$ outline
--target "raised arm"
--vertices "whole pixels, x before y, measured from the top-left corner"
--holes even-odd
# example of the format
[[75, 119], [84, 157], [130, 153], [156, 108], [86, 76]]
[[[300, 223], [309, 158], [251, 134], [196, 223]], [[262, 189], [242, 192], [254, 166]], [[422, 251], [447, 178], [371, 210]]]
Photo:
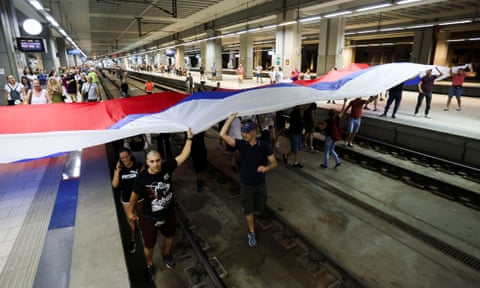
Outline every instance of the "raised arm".
[[444, 75], [437, 66], [435, 68], [439, 74], [437, 77], [442, 77], [440, 76]]
[[346, 108], [347, 98], [344, 98], [343, 104], [340, 112], [339, 115], [340, 118], [343, 116], [346, 110]]
[[231, 124], [236, 117], [237, 117], [237, 113], [232, 113], [227, 119], [225, 123], [220, 132], [220, 137], [229, 145], [233, 147], [235, 147], [235, 139], [229, 135], [228, 136], [227, 132]]
[[175, 159], [177, 161], [177, 165], [179, 166], [189, 157], [191, 150], [192, 140], [193, 134], [191, 129], [190, 127], [187, 131], [187, 137], [185, 141], [185, 144], [181, 152]]

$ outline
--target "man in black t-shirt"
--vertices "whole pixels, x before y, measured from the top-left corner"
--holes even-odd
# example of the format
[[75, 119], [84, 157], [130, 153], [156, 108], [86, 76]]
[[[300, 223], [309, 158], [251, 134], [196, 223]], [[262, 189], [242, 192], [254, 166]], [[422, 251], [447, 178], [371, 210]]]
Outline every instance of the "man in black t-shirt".
[[[159, 152], [153, 150], [148, 153], [146, 157], [146, 161], [147, 169], [138, 176], [134, 186], [130, 201], [130, 203], [136, 203], [137, 198], [144, 198], [143, 205], [142, 214], [139, 219], [140, 228], [144, 242], [144, 252], [146, 260], [147, 268], [151, 278], [153, 279], [153, 254], [158, 229], [164, 236], [164, 245], [162, 255], [167, 268], [173, 268], [176, 264], [171, 254], [171, 250], [176, 229], [175, 198], [171, 188], [172, 182], [172, 172], [188, 158], [191, 150], [192, 131], [189, 128], [183, 150], [176, 158], [163, 161]], [[129, 218], [134, 220], [138, 217], [133, 214], [133, 205], [131, 205], [128, 215]]]
[[268, 196], [266, 188], [265, 173], [273, 169], [277, 166], [277, 162], [269, 143], [261, 140], [256, 137], [257, 133], [255, 122], [249, 120], [244, 123], [241, 129], [243, 139], [239, 140], [229, 136], [227, 132], [232, 122], [237, 117], [237, 113], [230, 115], [220, 132], [220, 137], [229, 145], [239, 150], [240, 156], [240, 165], [241, 205], [247, 221], [248, 229], [248, 243], [250, 247], [256, 247], [257, 243], [254, 225], [254, 212], [262, 212], [266, 205]]

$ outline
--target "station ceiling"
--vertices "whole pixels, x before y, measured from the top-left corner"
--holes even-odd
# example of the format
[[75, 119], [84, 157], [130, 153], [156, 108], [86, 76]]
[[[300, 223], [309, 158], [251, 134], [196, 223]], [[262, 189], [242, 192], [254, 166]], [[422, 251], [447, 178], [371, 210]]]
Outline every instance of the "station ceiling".
[[[402, 37], [414, 34], [412, 30], [395, 28], [412, 26], [428, 23], [438, 24], [466, 19], [472, 22], [446, 26], [442, 29], [471, 31], [472, 35], [480, 32], [480, 0], [428, 0], [399, 4], [400, 0], [389, 1], [371, 0], [338, 0], [332, 1], [312, 0], [87, 0], [45, 0], [40, 1], [87, 55], [116, 54], [131, 51], [137, 52], [175, 42], [196, 39], [235, 32], [248, 28], [263, 27], [284, 22], [285, 11], [292, 11], [298, 20], [316, 16], [324, 16], [331, 13], [346, 11], [352, 11], [352, 13], [344, 15], [349, 39], [356, 40], [391, 37]], [[318, 38], [319, 20], [302, 23], [302, 36], [306, 39]], [[276, 30], [255, 32], [254, 43], [274, 39]], [[13, 0], [17, 8], [35, 14], [33, 8], [26, 2], [30, 0]], [[381, 4], [391, 4], [390, 6], [366, 11], [357, 10]], [[223, 43], [239, 41], [233, 37], [224, 39]]]

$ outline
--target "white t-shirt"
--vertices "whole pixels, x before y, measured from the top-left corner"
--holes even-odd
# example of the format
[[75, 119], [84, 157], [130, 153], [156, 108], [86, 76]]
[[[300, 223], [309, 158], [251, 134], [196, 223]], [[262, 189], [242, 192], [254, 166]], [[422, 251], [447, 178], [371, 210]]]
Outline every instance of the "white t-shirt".
[[44, 89], [42, 89], [40, 93], [36, 93], [35, 90], [32, 90], [31, 98], [30, 100], [30, 104], [47, 104], [48, 102], [47, 96], [47, 91]]
[[[12, 99], [11, 95], [11, 91], [14, 90], [15, 90], [19, 93], [20, 97], [20, 100], [23, 100], [24, 98], [24, 94], [23, 96], [22, 89], [24, 88], [22, 84], [20, 83], [15, 83], [15, 85], [10, 85], [12, 84], [9, 83], [5, 84], [5, 91], [7, 91], [8, 95], [8, 100], [14, 100], [16, 99]], [[17, 102], [16, 104], [18, 104]]]
[[91, 83], [85, 82], [87, 83], [84, 83], [81, 90], [83, 95], [83, 93], [88, 93], [87, 98], [87, 100], [96, 100], [98, 95], [97, 96], [97, 91], [98, 87], [96, 83]]

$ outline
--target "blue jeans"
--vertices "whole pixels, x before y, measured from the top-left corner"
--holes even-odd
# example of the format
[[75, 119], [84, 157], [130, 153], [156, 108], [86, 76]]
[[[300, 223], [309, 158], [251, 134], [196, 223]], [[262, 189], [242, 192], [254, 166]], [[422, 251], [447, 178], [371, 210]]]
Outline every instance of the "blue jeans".
[[425, 96], [426, 102], [425, 115], [428, 115], [429, 112], [432, 99], [432, 92], [422, 92], [424, 93], [419, 93], [417, 98], [417, 102], [415, 110], [415, 114], [417, 114], [419, 111], [420, 106], [422, 105], [423, 99]]
[[453, 97], [454, 94], [458, 100], [459, 99], [460, 99], [462, 92], [462, 86], [451, 86], [448, 93], [448, 97], [449, 99]]
[[335, 148], [336, 144], [330, 136], [326, 136], [325, 138], [324, 145], [324, 163], [322, 163], [326, 166], [328, 166], [329, 158], [330, 154], [332, 155], [335, 160], [336, 164], [340, 164], [340, 160], [336, 152], [335, 153]]

